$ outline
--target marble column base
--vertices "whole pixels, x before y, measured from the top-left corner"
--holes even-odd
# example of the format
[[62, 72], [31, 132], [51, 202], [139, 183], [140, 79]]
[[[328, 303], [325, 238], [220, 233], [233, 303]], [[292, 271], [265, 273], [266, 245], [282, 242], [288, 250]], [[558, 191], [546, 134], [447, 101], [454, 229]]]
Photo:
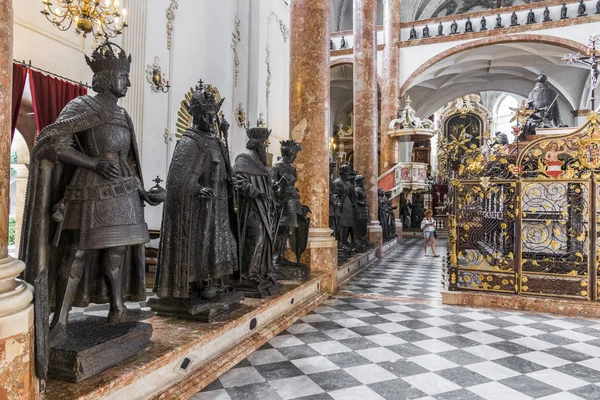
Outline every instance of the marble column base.
[[309, 266], [311, 272], [323, 272], [327, 273], [327, 277], [322, 282], [322, 291], [331, 294], [336, 293], [338, 284], [337, 279], [337, 242], [332, 235], [332, 230], [328, 228], [310, 228], [309, 233], [307, 248], [302, 257], [302, 263]]
[[38, 386], [34, 371], [34, 335], [33, 331], [34, 311], [32, 302], [33, 296], [33, 287], [21, 280], [16, 278], [25, 268], [24, 263], [11, 257], [0, 260], [0, 399], [20, 399], [37, 398]]
[[379, 259], [383, 257], [382, 245], [383, 247], [383, 231], [381, 226], [378, 221], [371, 221], [367, 228], [368, 239], [375, 247], [376, 251], [376, 255]]
[[400, 219], [396, 219], [395, 221], [396, 225], [396, 233], [398, 238], [398, 242], [400, 242], [400, 238], [401, 240], [403, 236], [403, 227], [402, 222]]

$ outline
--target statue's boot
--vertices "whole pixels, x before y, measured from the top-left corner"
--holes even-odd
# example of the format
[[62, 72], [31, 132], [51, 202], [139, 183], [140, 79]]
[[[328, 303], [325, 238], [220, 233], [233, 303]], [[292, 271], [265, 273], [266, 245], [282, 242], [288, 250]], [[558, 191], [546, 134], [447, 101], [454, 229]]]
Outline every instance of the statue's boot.
[[57, 296], [56, 300], [55, 311], [48, 336], [49, 346], [54, 347], [60, 345], [67, 337], [67, 330], [68, 314], [75, 296], [77, 288], [83, 275], [85, 261], [86, 255], [85, 251], [72, 248], [68, 248], [61, 263], [60, 272], [60, 276], [57, 283]]
[[126, 322], [135, 322], [147, 319], [154, 315], [151, 311], [131, 310], [126, 308], [124, 302], [123, 285], [124, 283], [123, 270], [127, 249], [127, 247], [117, 247], [105, 250], [103, 257], [104, 266], [108, 282], [108, 286], [110, 297], [110, 309], [107, 322], [110, 324]]

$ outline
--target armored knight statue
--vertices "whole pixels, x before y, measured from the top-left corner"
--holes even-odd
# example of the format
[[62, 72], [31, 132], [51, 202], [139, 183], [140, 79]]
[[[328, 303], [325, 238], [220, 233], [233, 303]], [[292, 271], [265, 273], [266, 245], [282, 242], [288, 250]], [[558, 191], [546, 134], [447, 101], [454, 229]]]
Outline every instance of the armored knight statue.
[[392, 195], [392, 191], [385, 192], [387, 211], [387, 215], [388, 235], [387, 240], [391, 240], [397, 238], [396, 227], [395, 211], [399, 206], [393, 206], [391, 197]]
[[336, 198], [336, 209], [337, 223], [336, 238], [338, 241], [338, 249], [344, 252], [351, 252], [351, 245], [348, 241], [349, 233], [350, 229], [354, 226], [354, 210], [352, 198], [354, 195], [353, 185], [349, 183], [351, 168], [349, 164], [344, 163], [339, 166], [339, 177], [333, 183], [333, 193]]
[[367, 197], [364, 188], [364, 176], [360, 175], [355, 176], [355, 197], [356, 201], [355, 224], [354, 230], [355, 236], [354, 240], [357, 252], [362, 253], [371, 249], [375, 246], [367, 240], [367, 228], [369, 220], [369, 207], [367, 203]]
[[[241, 267], [238, 278], [231, 283], [247, 296], [261, 298], [278, 293], [283, 287], [274, 276], [273, 263], [273, 250], [277, 228], [276, 223], [276, 205], [273, 193], [270, 172], [267, 166], [267, 141], [271, 132], [268, 128], [261, 127], [247, 128], [248, 141], [246, 145], [247, 151], [237, 156], [234, 167], [239, 186], [239, 210], [238, 214], [239, 240], [239, 245], [241, 257]], [[283, 185], [283, 178], [278, 181], [276, 185]]]
[[335, 213], [338, 212], [337, 205], [337, 197], [334, 193], [333, 186], [334, 188], [333, 182], [334, 182], [333, 178], [336, 166], [336, 161], [330, 161], [329, 166], [329, 172], [330, 176], [329, 185], [329, 227], [333, 232], [333, 236], [337, 237], [337, 221], [339, 216]]
[[[285, 253], [288, 240], [296, 233], [294, 245], [301, 245], [299, 236], [308, 239], [308, 232], [301, 234], [297, 231], [299, 227], [299, 223], [304, 217], [303, 210], [298, 191], [295, 186], [297, 179], [297, 171], [293, 164], [298, 153], [302, 148], [300, 144], [294, 140], [285, 140], [280, 142], [281, 146], [281, 157], [273, 166], [271, 170], [271, 180], [277, 205], [276, 233], [274, 252], [274, 262], [278, 277], [284, 279], [307, 279], [309, 272], [309, 268], [301, 264], [298, 255], [296, 262], [291, 262], [285, 257]], [[301, 227], [308, 227], [304, 223]]]
[[151, 299], [149, 304], [152, 309], [163, 314], [209, 322], [216, 317], [238, 307], [243, 295], [234, 292], [226, 280], [238, 269], [237, 243], [231, 227], [234, 207], [234, 178], [229, 161], [228, 151], [218, 135], [220, 130], [226, 140], [228, 125], [225, 121], [219, 123], [217, 114], [224, 100], [217, 101], [214, 94], [200, 80], [189, 102], [188, 110], [193, 119], [191, 128], [185, 131], [175, 148], [166, 183], [167, 195], [163, 211], [160, 248], [154, 289], [160, 299]]
[[382, 228], [383, 241], [386, 241], [386, 238], [389, 236], [387, 220], [387, 200], [385, 196], [385, 192], [383, 188], [378, 188], [378, 219]]
[[[24, 220], [24, 233], [21, 240], [20, 257], [26, 264], [25, 280], [36, 285], [36, 296], [42, 296], [46, 292], [54, 312], [48, 336], [49, 347], [58, 346], [67, 339], [68, 313], [72, 306], [85, 307], [90, 303], [111, 303], [107, 323], [138, 321], [152, 315], [125, 308], [124, 301], [141, 301], [146, 300], [144, 246], [149, 240], [148, 228], [144, 220], [143, 202], [156, 206], [145, 191], [132, 120], [126, 111], [117, 104], [118, 99], [125, 96], [130, 86], [129, 75], [131, 59], [122, 48], [106, 40], [85, 60], [93, 72], [92, 88], [98, 95], [78, 97], [67, 104], [56, 121], [42, 130], [32, 151]], [[38, 314], [45, 327], [49, 317]], [[47, 284], [39, 284], [43, 276], [47, 277]], [[35, 336], [43, 337], [44, 333], [38, 330]]]

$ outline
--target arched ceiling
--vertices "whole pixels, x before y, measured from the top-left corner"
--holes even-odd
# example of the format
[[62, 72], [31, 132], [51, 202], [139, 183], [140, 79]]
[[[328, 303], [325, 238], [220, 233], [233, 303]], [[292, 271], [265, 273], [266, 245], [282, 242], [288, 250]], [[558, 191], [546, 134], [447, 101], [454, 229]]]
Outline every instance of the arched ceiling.
[[547, 75], [550, 84], [570, 106], [571, 110], [579, 108], [590, 71], [582, 66], [567, 66], [561, 59], [569, 50], [559, 46], [529, 42], [497, 44], [470, 49], [453, 55], [433, 65], [415, 79], [405, 94], [410, 96], [413, 101], [413, 106], [419, 116], [426, 117], [456, 98], [467, 94], [485, 91], [503, 91], [527, 97], [534, 85], [537, 75], [541, 72]]

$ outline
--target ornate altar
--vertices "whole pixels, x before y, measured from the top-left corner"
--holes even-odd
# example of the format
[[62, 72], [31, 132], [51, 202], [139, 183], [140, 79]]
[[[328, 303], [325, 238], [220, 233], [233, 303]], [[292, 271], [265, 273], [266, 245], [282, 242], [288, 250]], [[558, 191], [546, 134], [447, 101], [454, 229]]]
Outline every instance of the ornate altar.
[[600, 252], [600, 212], [600, 118], [593, 114], [584, 126], [570, 133], [557, 135], [545, 135], [525, 144], [521, 149], [497, 143], [484, 138], [480, 146], [472, 147], [466, 138], [451, 137], [446, 150], [446, 157], [456, 161], [449, 172], [452, 178], [448, 196], [450, 205], [448, 276], [450, 290], [474, 290], [569, 298], [593, 301], [600, 300], [600, 287], [598, 283]]

